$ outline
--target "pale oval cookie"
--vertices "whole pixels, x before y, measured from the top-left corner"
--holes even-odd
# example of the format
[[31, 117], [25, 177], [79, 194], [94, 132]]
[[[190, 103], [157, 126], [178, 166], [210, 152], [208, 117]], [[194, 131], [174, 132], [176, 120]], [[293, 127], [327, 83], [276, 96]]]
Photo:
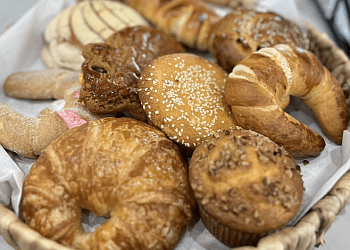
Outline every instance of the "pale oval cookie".
[[138, 25], [148, 26], [148, 23], [140, 14], [130, 7], [122, 3], [113, 1], [83, 1], [67, 8], [57, 15], [48, 26], [45, 31], [45, 39], [48, 44], [43, 48], [42, 55], [42, 59], [49, 68], [63, 68], [75, 70], [79, 70], [84, 59], [81, 53], [82, 47], [89, 43], [103, 43], [110, 36], [117, 31], [127, 27], [132, 27]]
[[204, 140], [219, 131], [237, 127], [229, 108], [224, 98], [224, 89], [227, 77], [226, 72], [218, 66], [203, 58], [193, 54], [180, 53], [171, 55], [162, 56], [155, 60], [144, 70], [138, 83], [138, 91], [141, 102], [150, 122], [155, 126], [161, 129], [169, 138], [178, 143], [180, 147], [187, 149], [191, 151]]

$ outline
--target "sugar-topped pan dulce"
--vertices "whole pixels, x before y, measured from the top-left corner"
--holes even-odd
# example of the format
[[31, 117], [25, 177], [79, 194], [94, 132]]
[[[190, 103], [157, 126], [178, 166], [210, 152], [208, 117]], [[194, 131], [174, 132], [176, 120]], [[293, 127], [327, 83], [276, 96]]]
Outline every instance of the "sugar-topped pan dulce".
[[105, 42], [107, 38], [117, 31], [127, 27], [132, 27], [137, 25], [148, 26], [148, 22], [136, 11], [132, 8], [122, 3], [115, 1], [110, 1], [103, 0], [99, 1], [83, 1], [70, 6], [61, 11], [49, 24], [45, 30], [44, 36], [47, 43], [43, 48], [41, 54], [42, 59], [48, 68], [61, 68], [79, 71], [84, 60], [81, 54], [83, 46], [89, 43], [101, 43]]
[[344, 94], [339, 83], [311, 52], [287, 45], [276, 45], [276, 46], [262, 49], [252, 54], [243, 60], [235, 67], [230, 75], [225, 88], [225, 95], [227, 102], [231, 107], [233, 115], [238, 125], [244, 128], [256, 131], [268, 137], [280, 145], [285, 147], [294, 156], [318, 155], [325, 147], [325, 140], [301, 122], [284, 112], [290, 101], [290, 95], [299, 97], [312, 111], [326, 135], [336, 143], [341, 145], [343, 132], [348, 126], [349, 115]]

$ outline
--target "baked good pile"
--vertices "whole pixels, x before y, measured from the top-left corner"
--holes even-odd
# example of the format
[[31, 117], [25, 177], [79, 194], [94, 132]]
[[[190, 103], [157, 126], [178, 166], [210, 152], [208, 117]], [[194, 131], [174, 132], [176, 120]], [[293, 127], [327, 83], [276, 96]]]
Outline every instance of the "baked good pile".
[[[254, 245], [264, 236], [286, 227], [299, 211], [303, 201], [304, 189], [301, 170], [293, 157], [317, 157], [326, 145], [325, 138], [285, 112], [292, 96], [298, 97], [313, 113], [315, 119], [330, 142], [341, 146], [343, 132], [348, 127], [349, 111], [344, 94], [338, 81], [309, 49], [308, 32], [276, 13], [259, 11], [253, 3], [248, 6], [239, 0], [225, 16], [218, 15], [213, 6], [203, 2], [228, 5], [230, 1], [168, 0], [78, 1], [57, 15], [47, 27], [44, 35], [47, 44], [42, 48], [41, 57], [48, 69], [13, 73], [5, 79], [3, 91], [11, 98], [42, 100], [61, 100], [61, 106], [57, 110], [47, 109], [41, 111], [39, 117], [29, 118], [0, 102], [0, 144], [5, 148], [22, 156], [36, 159], [24, 181], [21, 208], [24, 222], [44, 236], [61, 244], [78, 249], [174, 249], [188, 228], [200, 218], [212, 235], [229, 247]], [[81, 217], [85, 210], [107, 219], [93, 232], [85, 232], [81, 224]]]

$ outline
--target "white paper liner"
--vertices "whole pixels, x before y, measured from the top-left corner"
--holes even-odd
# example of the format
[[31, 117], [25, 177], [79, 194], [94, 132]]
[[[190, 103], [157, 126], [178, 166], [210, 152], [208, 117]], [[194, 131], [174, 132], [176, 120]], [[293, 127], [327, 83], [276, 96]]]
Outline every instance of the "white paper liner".
[[[19, 100], [7, 97], [3, 92], [2, 85], [7, 76], [18, 71], [40, 69], [46, 68], [39, 55], [44, 44], [43, 32], [50, 20], [66, 7], [74, 3], [74, 0], [41, 0], [35, 5], [29, 11], [0, 37], [0, 63], [1, 67], [0, 82], [0, 101], [8, 105], [17, 111], [29, 117], [37, 117], [40, 111], [53, 103], [52, 101], [41, 101]], [[324, 196], [350, 167], [349, 159], [350, 147], [350, 131], [345, 131], [342, 146], [338, 146], [325, 137], [311, 112], [297, 98], [292, 98], [291, 104], [286, 111], [324, 137], [326, 142], [326, 147], [320, 155], [314, 158], [296, 159], [302, 170], [305, 189], [303, 206], [293, 222], [296, 223], [309, 209], [313, 205]], [[10, 201], [16, 213], [18, 213], [18, 206], [20, 202], [22, 183], [34, 160], [18, 156], [5, 150], [0, 145], [0, 202], [7, 206]], [[203, 223], [200, 221], [190, 227], [177, 246], [176, 250], [192, 249], [196, 250], [205, 249], [228, 250], [229, 248], [218, 241], [206, 230]], [[275, 0], [263, 0], [260, 7], [271, 10], [301, 25], [302, 19], [300, 17], [294, 1], [290, 0], [279, 1]], [[93, 231], [96, 226], [106, 220], [91, 215], [83, 217], [83, 225], [86, 231]], [[304, 159], [309, 163], [304, 165]]]

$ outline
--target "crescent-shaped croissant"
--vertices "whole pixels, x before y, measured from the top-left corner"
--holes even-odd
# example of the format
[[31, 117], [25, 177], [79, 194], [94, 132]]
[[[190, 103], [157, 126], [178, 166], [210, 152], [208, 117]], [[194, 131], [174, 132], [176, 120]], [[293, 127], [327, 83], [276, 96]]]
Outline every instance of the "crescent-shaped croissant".
[[284, 109], [288, 106], [291, 96], [299, 97], [313, 113], [316, 117], [325, 134], [337, 144], [341, 144], [343, 131], [347, 128], [349, 116], [344, 94], [339, 83], [311, 52], [290, 46], [281, 44], [273, 47], [262, 49], [252, 54], [240, 62], [233, 70], [229, 77], [225, 90], [225, 97], [232, 110], [234, 116], [238, 125], [244, 128], [253, 130], [267, 136], [278, 144], [285, 147], [294, 156], [318, 155], [323, 149], [325, 145], [324, 139], [305, 125], [286, 113]]

